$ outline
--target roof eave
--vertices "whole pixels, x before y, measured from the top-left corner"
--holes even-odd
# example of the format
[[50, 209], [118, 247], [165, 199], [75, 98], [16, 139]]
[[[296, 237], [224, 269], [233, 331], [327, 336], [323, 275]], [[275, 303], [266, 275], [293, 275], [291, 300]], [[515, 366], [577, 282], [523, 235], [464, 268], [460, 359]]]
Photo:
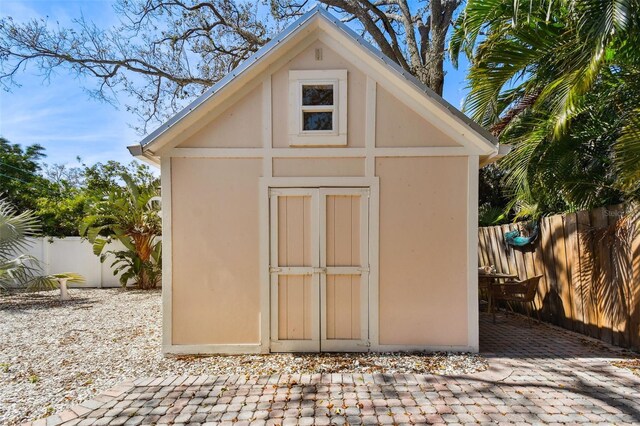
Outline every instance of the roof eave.
[[266, 56], [276, 47], [286, 39], [295, 34], [305, 26], [310, 23], [312, 18], [317, 15], [322, 15], [323, 9], [317, 6], [307, 12], [303, 15], [294, 23], [288, 27], [277, 36], [267, 43], [228, 74], [207, 90], [187, 106], [140, 141], [140, 145], [145, 152], [149, 146], [168, 130], [179, 122], [190, 113], [205, 103], [212, 97], [225, 87], [232, 81], [247, 70], [255, 63]]
[[[193, 111], [199, 108], [228, 85], [239, 76], [244, 73], [256, 63], [268, 55], [286, 40], [308, 25], [316, 17], [321, 17], [332, 23], [347, 36], [353, 39], [360, 45], [372, 54], [372, 56], [400, 74], [417, 89], [446, 109], [457, 121], [461, 122], [469, 128], [481, 139], [489, 143], [487, 147], [490, 151], [497, 150], [498, 141], [492, 134], [460, 111], [411, 74], [406, 71], [398, 64], [387, 57], [345, 24], [318, 5], [317, 5], [302, 16], [295, 22], [253, 54], [236, 68], [183, 109], [143, 139], [139, 145], [141, 152], [140, 156], [144, 156], [162, 137], [166, 133], [180, 122]], [[155, 164], [159, 164], [156, 157], [151, 155], [146, 158]], [[154, 147], [153, 151], [159, 151]]]
[[127, 147], [127, 148], [131, 155], [140, 160], [146, 163], [155, 167], [160, 167], [160, 159], [156, 156], [152, 155], [151, 151], [145, 151], [140, 143], [135, 145], [132, 145]]
[[480, 165], [479, 163], [480, 168], [481, 168], [498, 161], [512, 151], [513, 147], [512, 145], [504, 144], [498, 144], [495, 152], [485, 157], [481, 158]]

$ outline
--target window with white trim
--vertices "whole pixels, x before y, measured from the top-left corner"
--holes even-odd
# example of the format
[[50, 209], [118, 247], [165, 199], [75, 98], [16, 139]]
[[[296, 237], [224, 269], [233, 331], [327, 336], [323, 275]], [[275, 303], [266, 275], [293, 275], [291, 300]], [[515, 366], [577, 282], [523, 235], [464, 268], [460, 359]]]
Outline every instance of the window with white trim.
[[289, 71], [290, 110], [289, 115], [289, 141], [291, 146], [343, 146], [347, 144], [347, 70], [342, 70]]

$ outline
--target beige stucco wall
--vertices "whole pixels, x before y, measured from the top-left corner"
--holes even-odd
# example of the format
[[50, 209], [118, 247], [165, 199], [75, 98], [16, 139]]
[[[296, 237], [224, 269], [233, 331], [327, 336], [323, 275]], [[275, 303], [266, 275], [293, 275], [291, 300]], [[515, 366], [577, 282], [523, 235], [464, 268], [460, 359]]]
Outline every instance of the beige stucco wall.
[[466, 262], [467, 244], [467, 157], [424, 157], [420, 158], [382, 158], [376, 160], [376, 173], [380, 179], [379, 294], [379, 338], [381, 344], [434, 345], [467, 345], [467, 266]]
[[[321, 42], [317, 41], [278, 70], [272, 76], [272, 103], [273, 125], [273, 146], [281, 148], [289, 147], [288, 133], [289, 109], [289, 70], [312, 70], [335, 69], [346, 69], [348, 73], [347, 82], [348, 100], [347, 147], [364, 147], [365, 98], [366, 76], [349, 62]], [[322, 49], [322, 61], [315, 60], [315, 48]]]
[[[384, 345], [468, 346], [467, 297], [467, 157], [377, 158], [376, 175], [380, 178], [379, 271], [379, 342]], [[259, 178], [262, 174], [262, 159], [172, 158], [172, 345], [260, 343], [260, 275], [259, 252]], [[272, 74], [272, 141], [275, 148], [288, 148], [289, 70], [328, 69], [348, 69], [348, 147], [364, 147], [366, 75], [319, 41]], [[262, 146], [262, 86], [258, 85], [179, 145], [185, 148], [250, 148]], [[455, 142], [406, 106], [388, 90], [378, 84], [376, 108], [376, 147], [458, 146]], [[346, 177], [365, 176], [365, 158], [273, 158], [273, 177]], [[315, 48], [323, 48], [323, 61], [315, 61]]]
[[185, 159], [173, 158], [172, 163], [172, 239], [173, 251], [172, 262], [173, 344], [216, 344], [259, 343], [259, 240], [258, 217], [258, 180], [261, 174], [261, 160], [251, 159]]
[[178, 146], [182, 148], [250, 148], [262, 146], [262, 94], [261, 85], [257, 87], [228, 107], [188, 139]]
[[365, 162], [363, 158], [273, 158], [273, 177], [320, 177], [324, 176], [329, 177], [353, 177], [364, 176]]
[[459, 146], [456, 142], [436, 127], [424, 119], [382, 86], [378, 84], [376, 96], [376, 146], [383, 147], [440, 147]]

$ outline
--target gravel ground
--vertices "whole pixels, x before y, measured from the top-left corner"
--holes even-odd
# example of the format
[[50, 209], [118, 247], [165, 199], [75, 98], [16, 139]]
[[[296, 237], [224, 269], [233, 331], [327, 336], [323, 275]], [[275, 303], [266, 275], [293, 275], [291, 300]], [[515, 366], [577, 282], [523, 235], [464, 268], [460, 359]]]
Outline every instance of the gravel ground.
[[287, 354], [195, 357], [191, 356], [163, 357], [160, 351], [161, 335], [160, 291], [147, 292], [116, 289], [84, 289], [70, 291], [73, 300], [61, 303], [56, 292], [43, 292], [0, 297], [0, 424], [12, 424], [45, 416], [87, 399], [127, 379], [189, 374], [239, 374], [256, 375], [280, 373], [284, 374], [326, 372], [360, 373], [381, 372], [449, 374], [462, 374], [485, 370], [488, 364], [481, 356], [466, 354], [391, 354], [343, 354], [297, 355]]

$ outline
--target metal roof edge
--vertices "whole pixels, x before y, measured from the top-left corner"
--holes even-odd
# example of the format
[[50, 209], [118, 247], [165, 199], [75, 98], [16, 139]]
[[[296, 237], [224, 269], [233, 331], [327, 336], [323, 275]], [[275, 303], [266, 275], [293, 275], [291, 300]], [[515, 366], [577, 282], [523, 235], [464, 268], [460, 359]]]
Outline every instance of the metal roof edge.
[[221, 79], [188, 105], [140, 141], [140, 144], [143, 149], [150, 143], [191, 112], [204, 103], [239, 75], [248, 69], [254, 63], [263, 57], [284, 40], [309, 21], [314, 16], [324, 10], [317, 5], [297, 20], [259, 49], [253, 54]]
[[132, 156], [146, 163], [156, 167], [160, 166], [159, 158], [152, 155], [148, 152], [143, 152], [143, 147], [139, 144], [134, 144], [136, 145], [127, 146], [128, 150]]
[[[140, 141], [141, 150], [145, 151], [148, 145], [194, 110], [198, 108], [238, 76], [247, 70], [257, 61], [265, 56], [286, 39], [311, 20], [314, 16], [318, 15], [326, 19], [385, 64], [401, 75], [417, 89], [446, 109], [474, 131], [493, 145], [498, 146], [498, 139], [484, 128], [463, 113], [391, 59], [333, 15], [317, 3], [313, 8], [304, 14], [297, 20], [263, 46], [224, 77], [184, 108]], [[130, 147], [130, 152], [135, 155]]]

